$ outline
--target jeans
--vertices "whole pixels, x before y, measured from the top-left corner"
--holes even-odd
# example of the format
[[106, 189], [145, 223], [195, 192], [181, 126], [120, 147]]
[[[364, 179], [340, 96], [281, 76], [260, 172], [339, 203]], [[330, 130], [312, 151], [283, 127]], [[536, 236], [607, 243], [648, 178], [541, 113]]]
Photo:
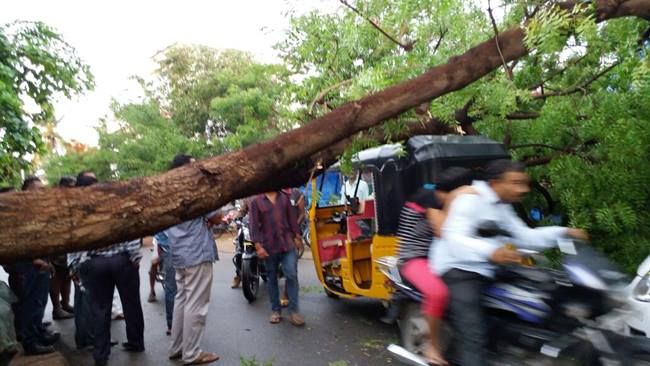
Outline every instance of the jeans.
[[88, 268], [87, 267], [88, 263], [83, 263], [79, 270], [80, 284], [76, 283], [74, 285], [74, 300], [75, 344], [78, 349], [82, 349], [94, 344], [93, 322], [89, 291], [86, 285], [88, 281], [87, 272]]
[[95, 360], [101, 362], [106, 361], [110, 353], [110, 346], [111, 310], [115, 288], [116, 286], [122, 302], [126, 326], [127, 340], [134, 348], [144, 348], [144, 319], [140, 299], [139, 287], [140, 281], [138, 268], [129, 259], [128, 254], [124, 253], [108, 257], [96, 256], [89, 261], [88, 281], [87, 286], [90, 290], [90, 296], [93, 319], [94, 323], [95, 347], [93, 355]]
[[177, 287], [175, 277], [176, 272], [172, 264], [171, 255], [169, 251], [160, 251], [160, 257], [162, 261], [162, 270], [164, 274], [164, 280], [163, 285], [165, 300], [166, 320], [168, 329], [171, 329], [172, 325], [174, 306], [174, 300], [177, 291]]
[[282, 270], [285, 276], [289, 301], [289, 313], [299, 312], [298, 299], [298, 287], [297, 264], [297, 254], [295, 248], [286, 252], [269, 254], [269, 257], [265, 259], [265, 263], [268, 277], [267, 285], [272, 309], [273, 312], [281, 312], [281, 306], [279, 297], [278, 276], [279, 265], [282, 264]]
[[447, 284], [450, 295], [449, 309], [451, 322], [454, 332], [456, 354], [458, 355], [457, 363], [464, 366], [480, 366], [487, 365], [485, 347], [487, 332], [482, 305], [482, 301], [485, 289], [489, 283], [490, 279], [473, 272], [454, 269], [443, 275], [443, 281]]
[[12, 289], [18, 298], [18, 302], [13, 305], [17, 335], [22, 338], [22, 344], [28, 347], [39, 343], [46, 331], [42, 323], [49, 294], [49, 272], [41, 272], [33, 266], [31, 261], [25, 261], [15, 265], [9, 280]]

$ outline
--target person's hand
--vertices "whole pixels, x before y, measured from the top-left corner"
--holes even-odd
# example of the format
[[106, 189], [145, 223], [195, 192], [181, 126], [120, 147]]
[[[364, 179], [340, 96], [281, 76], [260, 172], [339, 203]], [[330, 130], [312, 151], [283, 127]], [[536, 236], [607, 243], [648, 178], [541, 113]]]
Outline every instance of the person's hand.
[[567, 236], [568, 236], [577, 240], [585, 241], [589, 241], [589, 237], [587, 232], [581, 229], [573, 228], [569, 228], [567, 231]]
[[256, 244], [256, 252], [259, 259], [265, 259], [270, 256], [269, 255], [268, 252], [264, 249], [262, 245], [258, 244]]
[[80, 281], [80, 279], [77, 273], [70, 273], [70, 278], [75, 284], [79, 285]]
[[47, 271], [51, 271], [52, 269], [50, 265], [47, 261], [40, 259], [34, 259], [32, 263], [34, 267], [43, 272]]
[[301, 237], [296, 237], [294, 238], [294, 242], [296, 250], [296, 251], [300, 252], [303, 246], [304, 245]]
[[137, 269], [139, 269], [140, 259], [136, 259], [138, 260], [132, 261], [133, 266]]
[[517, 250], [504, 247], [501, 247], [493, 252], [490, 257], [491, 261], [497, 264], [515, 264], [520, 263], [523, 257]]

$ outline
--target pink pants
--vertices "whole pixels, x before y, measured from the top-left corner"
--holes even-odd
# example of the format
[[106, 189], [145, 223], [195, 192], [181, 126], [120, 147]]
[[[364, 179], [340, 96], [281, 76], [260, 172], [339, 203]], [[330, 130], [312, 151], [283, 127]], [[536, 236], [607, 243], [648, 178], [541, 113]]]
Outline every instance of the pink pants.
[[442, 279], [432, 272], [429, 268], [429, 264], [427, 258], [416, 258], [407, 261], [401, 268], [401, 274], [422, 293], [424, 298], [422, 306], [422, 310], [425, 315], [440, 318], [444, 315], [449, 298], [448, 289]]

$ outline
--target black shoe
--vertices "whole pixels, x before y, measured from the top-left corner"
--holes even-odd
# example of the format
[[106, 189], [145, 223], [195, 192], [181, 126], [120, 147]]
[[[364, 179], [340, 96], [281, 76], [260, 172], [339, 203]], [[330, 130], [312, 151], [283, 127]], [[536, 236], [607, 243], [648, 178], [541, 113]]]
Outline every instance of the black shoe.
[[23, 347], [24, 349], [24, 354], [28, 356], [37, 355], [41, 355], [48, 354], [56, 352], [55, 351], [53, 347], [49, 345], [34, 344], [32, 345], [28, 345]]
[[110, 342], [110, 346], [112, 347], [118, 344], [119, 342], [117, 340], [111, 339]]
[[60, 333], [56, 332], [48, 332], [50, 331], [43, 333], [40, 338], [41, 344], [48, 346], [50, 346], [56, 343], [60, 338]]
[[95, 366], [107, 366], [107, 360], [100, 360], [102, 361], [95, 360]]
[[128, 342], [124, 342], [123, 344], [122, 342], [123, 350], [127, 352], [132, 352], [137, 353], [142, 352], [145, 350], [144, 346], [139, 346], [132, 344]]

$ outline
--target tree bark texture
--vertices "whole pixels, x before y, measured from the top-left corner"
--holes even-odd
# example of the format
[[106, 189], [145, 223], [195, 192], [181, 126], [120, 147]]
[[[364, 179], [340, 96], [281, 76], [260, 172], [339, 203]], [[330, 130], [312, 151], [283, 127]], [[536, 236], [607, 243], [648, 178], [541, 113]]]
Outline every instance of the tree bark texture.
[[[502, 57], [498, 52], [494, 38], [480, 44], [415, 78], [398, 84], [354, 102], [348, 103], [301, 127], [245, 149], [208, 159], [155, 176], [73, 189], [50, 189], [39, 191], [9, 193], [0, 195], [0, 263], [18, 258], [42, 256], [100, 247], [150, 234], [213, 210], [234, 199], [288, 185], [294, 175], [302, 178], [320, 159], [324, 165], [332, 163], [349, 141], [350, 136], [375, 126], [410, 109], [448, 93], [461, 89], [508, 62], [525, 56], [528, 52], [524, 45], [524, 29], [517, 27], [500, 33], [498, 39]], [[602, 0], [598, 2], [598, 20], [624, 16], [647, 17], [650, 11], [650, 0]]]

